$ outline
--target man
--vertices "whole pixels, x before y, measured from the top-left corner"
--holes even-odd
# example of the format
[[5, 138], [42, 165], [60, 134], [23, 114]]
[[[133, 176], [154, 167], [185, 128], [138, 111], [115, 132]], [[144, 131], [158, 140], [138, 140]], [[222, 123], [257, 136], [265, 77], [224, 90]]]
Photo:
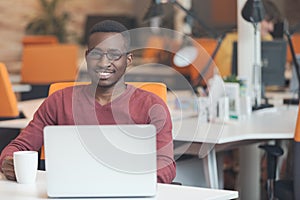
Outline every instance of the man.
[[169, 111], [166, 105], [161, 98], [153, 94], [126, 84], [124, 78], [126, 67], [132, 63], [133, 55], [129, 52], [130, 38], [128, 30], [122, 25], [114, 21], [107, 20], [97, 24], [91, 29], [88, 41], [88, 49], [86, 52], [86, 57], [88, 72], [92, 82], [90, 85], [70, 87], [56, 92], [47, 98], [36, 112], [33, 119], [17, 138], [10, 143], [2, 152], [0, 159], [1, 170], [8, 179], [15, 180], [15, 176], [12, 156], [14, 151], [31, 150], [39, 151], [43, 143], [43, 128], [47, 125], [60, 125], [123, 124], [151, 124], [155, 125], [157, 132], [157, 181], [163, 183], [170, 183], [175, 176], [175, 162], [173, 156], [172, 125]]
[[[215, 59], [215, 63], [218, 67], [219, 70], [222, 77], [226, 77], [231, 75], [232, 60], [233, 42], [237, 41], [238, 37], [237, 32], [230, 32], [232, 33], [227, 33], [226, 36], [223, 41], [217, 54]], [[260, 29], [261, 39], [264, 40], [268, 41], [273, 39], [270, 33], [274, 31], [274, 24], [281, 21], [281, 16], [280, 12], [274, 3], [268, 0], [264, 0], [263, 3], [265, 11], [265, 15], [263, 20], [260, 23]]]

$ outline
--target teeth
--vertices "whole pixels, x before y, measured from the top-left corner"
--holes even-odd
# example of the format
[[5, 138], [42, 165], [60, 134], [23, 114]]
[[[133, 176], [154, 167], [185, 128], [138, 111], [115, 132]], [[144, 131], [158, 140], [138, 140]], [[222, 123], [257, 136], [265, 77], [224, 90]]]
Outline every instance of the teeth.
[[108, 71], [98, 70], [94, 70], [98, 73], [114, 73], [112, 71]]
[[106, 72], [102, 71], [98, 71], [97, 73], [99, 78], [102, 79], [107, 79], [112, 76], [113, 72], [109, 72], [105, 71]]
[[104, 72], [99, 72], [100, 75], [106, 76], [112, 73]]

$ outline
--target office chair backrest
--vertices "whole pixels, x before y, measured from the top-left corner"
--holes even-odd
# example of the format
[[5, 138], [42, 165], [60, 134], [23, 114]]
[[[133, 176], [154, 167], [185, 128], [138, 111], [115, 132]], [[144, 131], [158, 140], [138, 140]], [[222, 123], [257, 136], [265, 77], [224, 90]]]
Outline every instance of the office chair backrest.
[[162, 60], [167, 59], [169, 58], [168, 54], [170, 54], [174, 53], [175, 50], [179, 48], [180, 44], [179, 42], [169, 37], [160, 35], [155, 35], [157, 36], [150, 36], [146, 42], [145, 46], [143, 50], [142, 55], [143, 59], [153, 59]]
[[146, 43], [146, 47], [143, 51], [142, 55], [143, 59], [157, 59], [159, 58], [159, 54], [161, 54], [164, 49], [165, 51], [164, 44], [164, 38], [159, 36], [151, 36]]
[[[127, 84], [129, 84], [141, 89], [151, 92], [155, 94], [165, 101], [166, 104], [167, 100], [167, 88], [165, 84], [164, 83], [154, 82], [127, 82]], [[89, 82], [60, 82], [58, 83], [54, 83], [50, 85], [49, 91], [49, 95], [57, 91], [65, 88], [68, 87], [76, 85], [86, 85], [91, 83]], [[44, 153], [44, 149], [42, 146], [40, 159], [43, 160], [45, 159]]]
[[[294, 49], [296, 55], [299, 54], [300, 54], [300, 33], [294, 33], [291, 37], [291, 39]], [[290, 46], [288, 44], [287, 47], [287, 62], [292, 63], [293, 59], [292, 60], [292, 55], [290, 50]]]
[[[166, 86], [164, 83], [152, 82], [128, 82], [126, 83], [134, 86], [153, 93], [162, 98], [166, 103], [167, 99], [167, 91]], [[57, 83], [54, 83], [50, 85], [49, 91], [49, 95], [58, 90], [71, 86], [77, 85], [90, 84], [90, 82], [61, 82]]]
[[296, 125], [294, 136], [294, 149], [293, 156], [294, 162], [293, 171], [294, 179], [293, 183], [294, 199], [300, 199], [300, 192], [299, 188], [300, 182], [300, 156], [299, 158], [300, 154], [300, 110], [298, 110], [298, 113]]
[[56, 82], [67, 81], [75, 81], [78, 69], [77, 65], [78, 55], [78, 46], [69, 44], [68, 45], [62, 44], [49, 44], [47, 45], [34, 45], [28, 46], [23, 49], [22, 65], [21, 70], [21, 83], [38, 84], [48, 84]]
[[23, 47], [30, 45], [34, 45], [49, 44], [55, 44], [59, 43], [59, 42], [56, 36], [52, 35], [27, 35], [23, 37], [22, 41]]
[[194, 40], [201, 45], [199, 46], [200, 45], [197, 46], [198, 50], [198, 55], [196, 59], [193, 63], [194, 67], [191, 69], [192, 79], [193, 80], [195, 80], [199, 74], [199, 72], [201, 73], [203, 77], [207, 79], [213, 76], [214, 70], [214, 66], [213, 62], [210, 64], [207, 70], [205, 70], [210, 59], [217, 45], [217, 41], [216, 39], [208, 38], [198, 38]]
[[296, 142], [300, 142], [300, 113], [298, 110], [298, 114], [296, 124], [294, 136], [294, 141]]
[[19, 112], [17, 104], [17, 99], [12, 87], [9, 77], [6, 67], [4, 63], [0, 63], [0, 95], [1, 93], [0, 102], [0, 118], [14, 118], [19, 116]]
[[200, 38], [195, 38], [194, 40], [202, 46], [202, 48], [204, 48], [206, 50], [207, 54], [212, 55], [213, 51], [214, 53], [215, 48], [217, 45], [217, 40], [212, 38], [207, 38], [204, 37]]

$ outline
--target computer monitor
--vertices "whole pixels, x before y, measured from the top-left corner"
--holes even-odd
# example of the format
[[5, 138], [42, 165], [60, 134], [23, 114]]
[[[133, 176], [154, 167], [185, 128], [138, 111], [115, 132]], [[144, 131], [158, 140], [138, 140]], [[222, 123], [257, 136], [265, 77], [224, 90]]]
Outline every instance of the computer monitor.
[[[287, 42], [284, 40], [274, 40], [272, 41], [262, 41], [261, 43], [262, 71], [262, 85], [265, 87], [281, 88], [285, 87], [285, 75], [284, 77], [286, 58]], [[237, 58], [237, 42], [234, 42], [233, 47], [232, 70], [232, 74], [234, 75], [238, 75]]]

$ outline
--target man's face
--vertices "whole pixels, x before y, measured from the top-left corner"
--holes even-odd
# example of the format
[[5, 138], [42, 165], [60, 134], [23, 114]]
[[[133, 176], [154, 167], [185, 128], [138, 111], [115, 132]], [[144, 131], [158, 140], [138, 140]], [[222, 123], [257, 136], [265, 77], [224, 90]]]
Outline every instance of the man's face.
[[88, 44], [88, 50], [86, 54], [87, 67], [88, 71], [93, 83], [101, 87], [109, 87], [114, 85], [120, 81], [124, 81], [123, 76], [126, 70], [126, 68], [132, 61], [132, 56], [129, 52], [127, 55], [127, 51], [125, 47], [125, 41], [122, 35], [118, 33], [110, 33], [100, 32], [98, 33], [94, 33], [90, 36]]
[[265, 37], [269, 34], [274, 31], [274, 23], [271, 21], [263, 20], [261, 23], [261, 36], [264, 37]]

